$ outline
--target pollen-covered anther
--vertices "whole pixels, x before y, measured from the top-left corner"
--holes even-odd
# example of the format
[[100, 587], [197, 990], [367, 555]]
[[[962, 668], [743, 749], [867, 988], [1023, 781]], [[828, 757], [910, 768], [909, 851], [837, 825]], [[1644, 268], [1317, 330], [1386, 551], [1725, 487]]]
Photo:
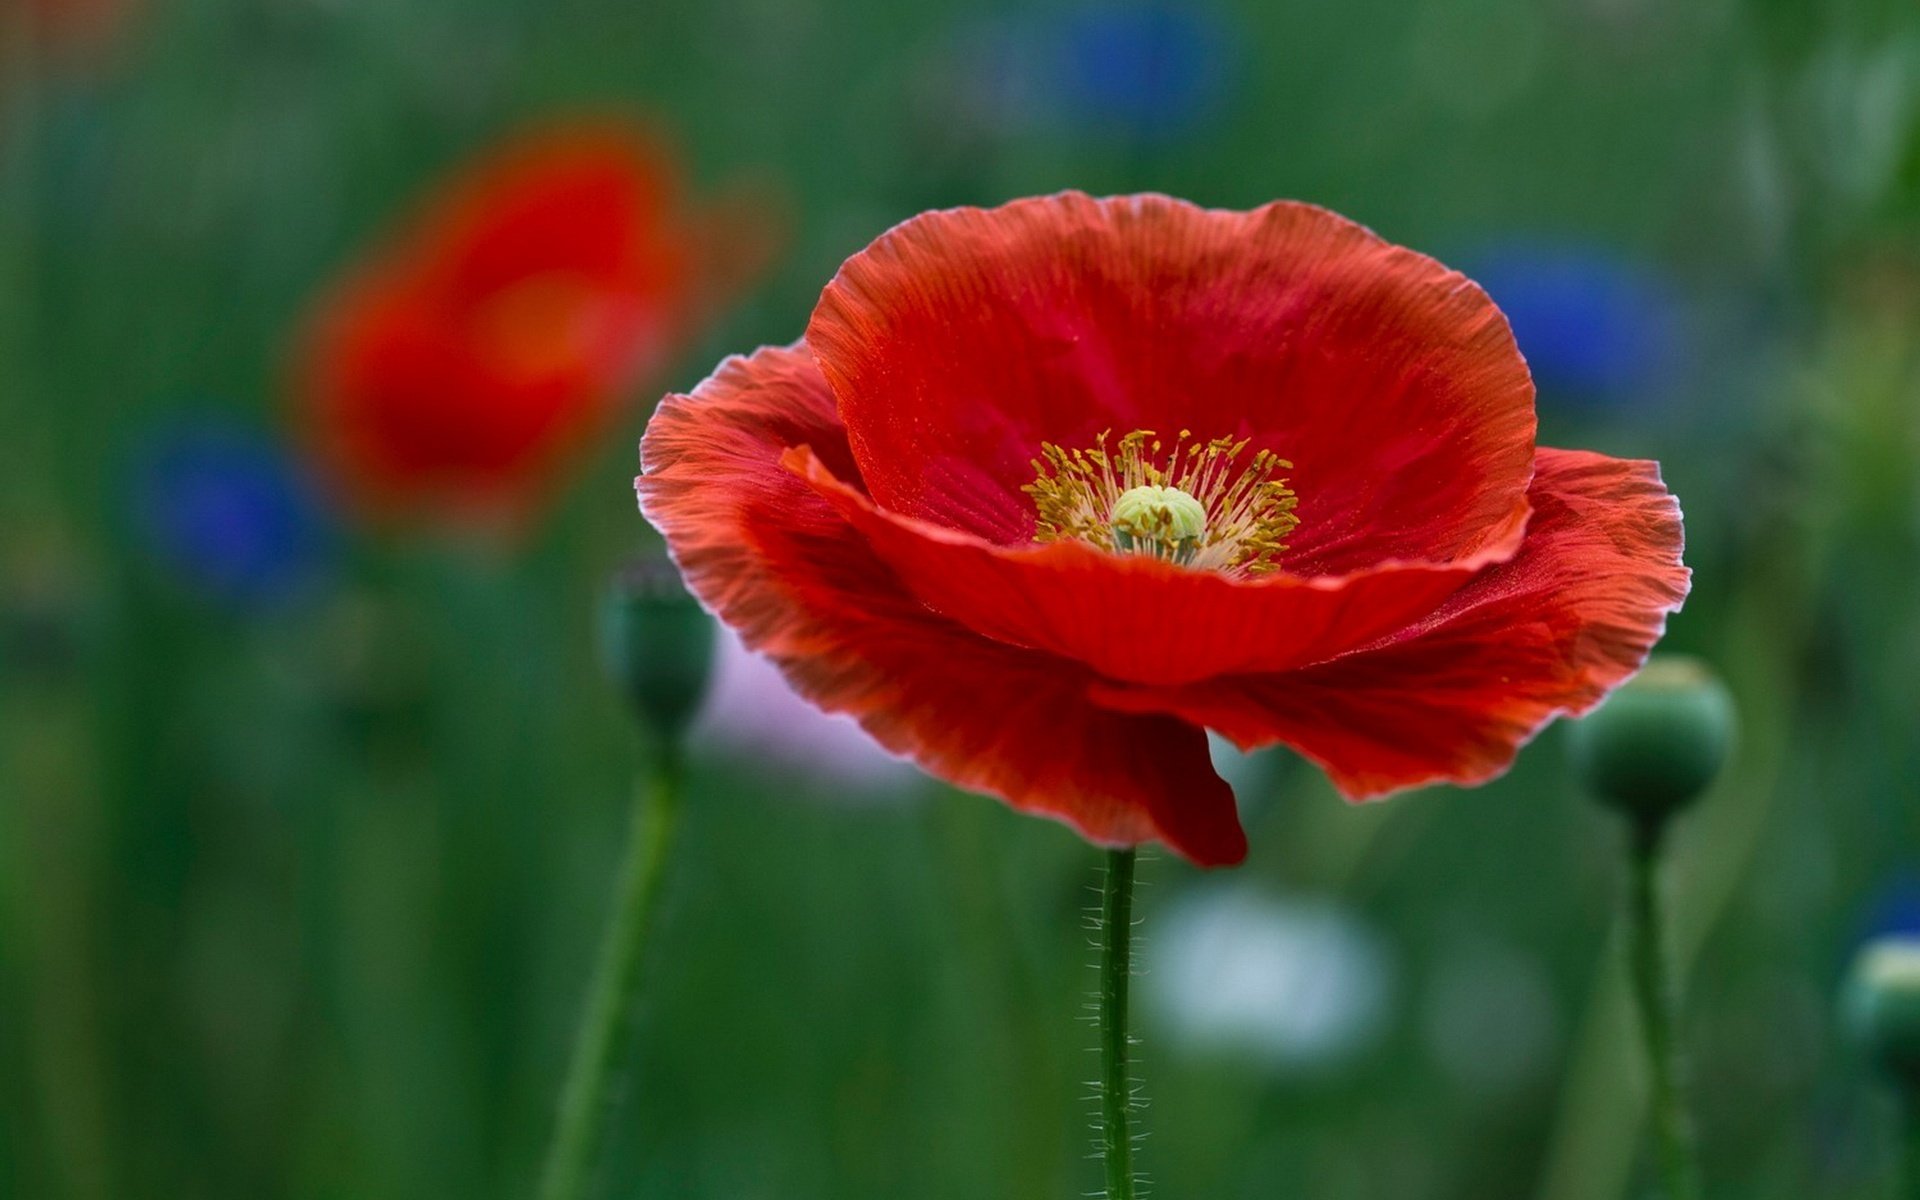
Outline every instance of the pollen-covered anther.
[[1111, 430], [1100, 433], [1091, 448], [1070, 450], [1045, 442], [1033, 464], [1037, 479], [1023, 489], [1035, 499], [1037, 542], [1078, 539], [1113, 552], [1151, 554], [1194, 567], [1238, 575], [1258, 575], [1277, 569], [1276, 559], [1286, 548], [1285, 538], [1298, 524], [1296, 494], [1277, 473], [1293, 465], [1267, 449], [1248, 454], [1249, 439], [1217, 438], [1202, 444], [1182, 429], [1169, 448], [1152, 430], [1135, 430], [1109, 446]]

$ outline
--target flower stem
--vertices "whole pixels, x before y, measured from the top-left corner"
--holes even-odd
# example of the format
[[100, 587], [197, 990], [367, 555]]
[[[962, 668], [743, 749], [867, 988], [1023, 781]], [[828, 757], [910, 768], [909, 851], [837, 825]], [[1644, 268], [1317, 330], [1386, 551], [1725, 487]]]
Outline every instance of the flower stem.
[[1682, 1099], [1680, 1054], [1676, 1034], [1676, 997], [1665, 946], [1665, 926], [1659, 875], [1664, 828], [1658, 820], [1644, 820], [1634, 825], [1630, 853], [1630, 954], [1633, 991], [1641, 1025], [1651, 1087], [1651, 1117], [1659, 1167], [1667, 1200], [1699, 1200], [1701, 1192], [1698, 1167], [1690, 1122]]
[[628, 845], [618, 879], [614, 905], [601, 945], [560, 1099], [539, 1193], [541, 1200], [576, 1200], [585, 1194], [598, 1158], [610, 1102], [611, 1085], [626, 1057], [628, 1025], [640, 977], [640, 967], [661, 888], [664, 861], [677, 823], [682, 772], [678, 747], [666, 744], [635, 793]]
[[1103, 884], [1101, 915], [1102, 949], [1098, 1013], [1101, 1063], [1101, 1146], [1105, 1166], [1106, 1200], [1135, 1200], [1135, 1178], [1132, 1163], [1132, 1086], [1129, 1074], [1128, 996], [1131, 973], [1132, 931], [1132, 897], [1137, 851], [1129, 848], [1109, 851]]

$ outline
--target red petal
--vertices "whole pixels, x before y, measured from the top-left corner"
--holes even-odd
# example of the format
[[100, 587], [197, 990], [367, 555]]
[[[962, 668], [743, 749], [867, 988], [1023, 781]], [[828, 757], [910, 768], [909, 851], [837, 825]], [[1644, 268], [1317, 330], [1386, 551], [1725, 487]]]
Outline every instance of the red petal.
[[1294, 573], [1341, 573], [1389, 559], [1446, 560], [1478, 553], [1523, 497], [1532, 468], [1534, 425], [1531, 382], [1502, 315], [1466, 278], [1320, 208], [1282, 201], [1246, 213], [1210, 210], [1156, 195], [1097, 200], [1070, 192], [987, 210], [959, 209], [916, 216], [849, 260], [823, 294], [806, 335], [837, 397], [867, 489], [880, 507], [1009, 544], [1029, 541], [1035, 523], [1025, 495], [1042, 442], [1087, 447], [1101, 430], [1191, 430], [1199, 439], [1241, 434], [1289, 459], [1302, 522], [1285, 568]]
[[1169, 716], [1121, 714], [1088, 702], [1089, 674], [1074, 664], [999, 644], [931, 613], [908, 592], [834, 508], [778, 462], [786, 447], [806, 442], [820, 461], [851, 472], [851, 455], [825, 382], [803, 349], [765, 349], [747, 359], [730, 359], [691, 395], [665, 399], [642, 442], [645, 472], [637, 483], [644, 510], [664, 535], [692, 590], [754, 647], [772, 657], [800, 693], [827, 710], [851, 712], [879, 742], [954, 784], [999, 795], [1018, 808], [1062, 819], [1099, 844], [1124, 845], [1157, 838], [1202, 866], [1238, 862], [1246, 851], [1230, 791], [1212, 770], [1203, 731]]
[[674, 208], [680, 187], [671, 153], [641, 130], [610, 119], [544, 129], [517, 138], [468, 168], [432, 198], [404, 245], [414, 261], [438, 277], [449, 296], [479, 297], [550, 272], [578, 277], [610, 290], [668, 295], [685, 290], [691, 266], [691, 230], [680, 227]]
[[791, 451], [785, 460], [861, 532], [903, 583], [929, 607], [988, 637], [1078, 661], [1106, 679], [1167, 686], [1191, 683], [1224, 674], [1283, 671], [1328, 658], [1390, 635], [1429, 615], [1439, 604], [1488, 565], [1513, 554], [1521, 543], [1527, 511], [1523, 503], [1499, 526], [1499, 536], [1477, 556], [1452, 563], [1388, 563], [1344, 576], [1303, 577], [1279, 574], [1247, 581], [1181, 567], [1147, 555], [1114, 555], [1073, 540], [1028, 547], [998, 547], [939, 525], [884, 512], [803, 450]]
[[511, 141], [441, 187], [399, 238], [369, 257], [323, 297], [312, 317], [297, 367], [304, 417], [330, 468], [364, 508], [487, 517], [524, 515], [575, 451], [610, 418], [625, 387], [658, 366], [684, 331], [690, 309], [691, 238], [668, 210], [674, 189], [670, 159], [638, 131], [613, 123], [563, 127]]
[[608, 417], [615, 394], [593, 362], [558, 361], [534, 373], [509, 372], [409, 279], [368, 271], [339, 288], [315, 316], [300, 356], [299, 371], [303, 423], [325, 465], [360, 504], [377, 510], [423, 506], [498, 515], [525, 505], [542, 490], [569, 453]]
[[1096, 688], [1096, 698], [1125, 711], [1164, 711], [1214, 728], [1247, 749], [1282, 741], [1322, 765], [1348, 798], [1360, 799], [1431, 782], [1479, 783], [1503, 773], [1524, 744], [1555, 716], [1582, 714], [1639, 668], [1689, 590], [1689, 572], [1680, 562], [1684, 535], [1677, 503], [1661, 482], [1657, 464], [1580, 452], [1542, 449], [1532, 493], [1534, 516], [1521, 550], [1510, 562], [1491, 568], [1420, 625], [1378, 646], [1298, 671], [1221, 680], [1176, 691]]

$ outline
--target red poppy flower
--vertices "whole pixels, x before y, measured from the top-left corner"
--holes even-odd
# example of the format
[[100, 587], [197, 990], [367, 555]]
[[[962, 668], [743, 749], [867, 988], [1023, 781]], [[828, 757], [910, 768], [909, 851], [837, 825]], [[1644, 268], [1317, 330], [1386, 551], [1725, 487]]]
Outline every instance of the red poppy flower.
[[1532, 384], [1501, 313], [1470, 280], [1329, 212], [1295, 202], [1225, 213], [1154, 195], [1103, 200], [1068, 194], [917, 216], [849, 260], [825, 290], [800, 345], [731, 359], [690, 394], [667, 397], [645, 433], [639, 494], [696, 593], [821, 707], [853, 713], [877, 740], [946, 779], [1067, 822], [1102, 845], [1160, 840], [1200, 865], [1235, 863], [1246, 851], [1231, 792], [1210, 767], [1205, 728], [1248, 748], [1283, 742], [1321, 765], [1353, 800], [1431, 782], [1477, 783], [1496, 776], [1555, 714], [1584, 712], [1640, 665], [1688, 588], [1679, 511], [1653, 464], [1536, 447]]
[[27, 28], [43, 48], [52, 53], [84, 55], [106, 49], [125, 22], [134, 6], [132, 0], [27, 0], [24, 11]]
[[321, 457], [355, 500], [377, 512], [512, 517], [523, 515], [616, 412], [632, 385], [662, 369], [725, 282], [711, 254], [709, 219], [683, 213], [673, 163], [662, 148], [631, 128], [611, 124], [544, 131], [500, 149], [448, 184], [398, 239], [370, 256], [322, 299], [303, 343], [296, 381], [306, 423]]

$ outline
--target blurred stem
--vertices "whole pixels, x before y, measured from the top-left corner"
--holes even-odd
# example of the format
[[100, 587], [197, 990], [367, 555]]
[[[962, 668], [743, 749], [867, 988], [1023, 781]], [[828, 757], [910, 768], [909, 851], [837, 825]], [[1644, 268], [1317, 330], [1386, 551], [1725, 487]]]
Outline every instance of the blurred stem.
[[[1668, 852], [1668, 863], [1680, 862], [1687, 903], [1673, 914], [1665, 930], [1676, 980], [1682, 981], [1727, 915], [1783, 800], [1781, 783], [1799, 711], [1787, 647], [1802, 645], [1810, 635], [1807, 614], [1817, 608], [1807, 597], [1807, 580], [1824, 577], [1807, 562], [1810, 549], [1803, 538], [1785, 539], [1742, 586], [1725, 621], [1716, 660], [1725, 664], [1742, 707], [1743, 747], [1715, 795], [1690, 816], [1696, 834], [1685, 858]], [[1542, 1174], [1539, 1200], [1614, 1200], [1627, 1193], [1633, 1157], [1646, 1106], [1644, 1097], [1633, 1091], [1637, 1053], [1627, 972], [1598, 971], [1563, 1091]], [[1622, 910], [1616, 934], [1624, 940], [1628, 923]]]
[[1131, 974], [1132, 928], [1132, 898], [1137, 851], [1129, 848], [1109, 851], [1103, 884], [1101, 916], [1102, 952], [1099, 998], [1099, 1032], [1102, 1067], [1101, 1090], [1101, 1139], [1105, 1170], [1107, 1200], [1135, 1200], [1135, 1185], [1132, 1161], [1133, 1139], [1131, 1127], [1132, 1087], [1129, 1072], [1128, 997]]
[[1901, 1194], [1904, 1200], [1920, 1200], [1920, 1086], [1902, 1089], [1901, 1104], [1904, 1161], [1902, 1167], [1904, 1184]]
[[1676, 998], [1665, 942], [1665, 924], [1659, 875], [1664, 831], [1663, 821], [1645, 820], [1634, 825], [1629, 856], [1631, 877], [1629, 933], [1632, 983], [1641, 1026], [1651, 1088], [1651, 1118], [1660, 1170], [1667, 1200], [1698, 1200], [1700, 1193], [1699, 1173], [1689, 1120], [1681, 1094], [1679, 1049], [1676, 1034]]
[[541, 1200], [575, 1200], [584, 1195], [598, 1160], [613, 1081], [627, 1056], [629, 1018], [635, 1001], [643, 957], [661, 888], [664, 861], [677, 824], [683, 771], [680, 747], [670, 742], [663, 745], [650, 772], [636, 791], [628, 845], [618, 879], [614, 904], [598, 957], [563, 1088], [539, 1193]]
[[949, 802], [934, 807], [941, 821], [934, 838], [947, 884], [947, 903], [957, 918], [954, 943], [958, 970], [986, 1003], [970, 1006], [976, 1026], [966, 1036], [999, 1060], [982, 1074], [991, 1102], [981, 1110], [997, 1112], [1000, 1122], [994, 1129], [1014, 1151], [995, 1189], [996, 1200], [1049, 1200], [1069, 1193], [1065, 1162], [1058, 1153], [1058, 1097], [1051, 1088], [1025, 1088], [1021, 1103], [1007, 1103], [1005, 1081], [1027, 1076], [1054, 1078], [1067, 1067], [1037, 996], [1035, 946], [1008, 944], [1008, 932], [1016, 927], [1001, 879], [1003, 864], [995, 837], [995, 809], [948, 796]]

